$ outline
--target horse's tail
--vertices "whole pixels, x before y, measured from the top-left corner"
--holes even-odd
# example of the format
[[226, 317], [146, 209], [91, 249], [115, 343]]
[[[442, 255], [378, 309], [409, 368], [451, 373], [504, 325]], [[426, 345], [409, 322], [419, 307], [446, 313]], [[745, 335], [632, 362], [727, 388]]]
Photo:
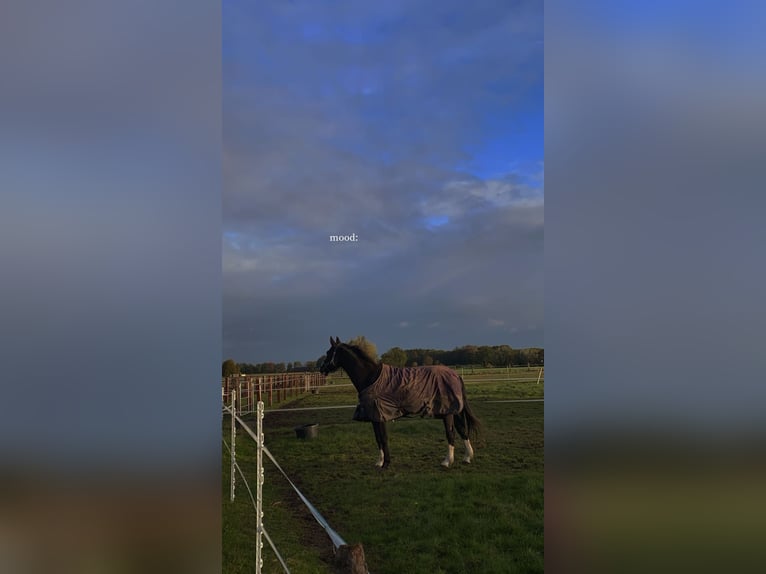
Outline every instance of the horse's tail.
[[464, 407], [458, 418], [462, 418], [462, 422], [469, 438], [476, 442], [480, 437], [483, 425], [473, 412], [469, 404], [468, 398], [466, 394], [464, 381], [461, 375], [460, 378]]

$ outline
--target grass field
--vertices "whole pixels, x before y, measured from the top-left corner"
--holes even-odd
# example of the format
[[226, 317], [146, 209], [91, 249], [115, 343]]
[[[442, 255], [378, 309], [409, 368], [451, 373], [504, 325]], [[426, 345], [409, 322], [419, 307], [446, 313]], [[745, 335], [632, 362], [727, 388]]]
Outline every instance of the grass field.
[[[372, 574], [543, 572], [543, 402], [498, 403], [490, 401], [543, 397], [544, 383], [488, 381], [509, 373], [465, 373], [467, 392], [474, 410], [484, 424], [484, 435], [476, 446], [476, 459], [470, 466], [458, 462], [449, 471], [438, 466], [447, 449], [441, 421], [425, 419], [402, 419], [388, 425], [392, 461], [390, 469], [382, 473], [373, 466], [378, 454], [370, 424], [351, 421], [357, 393], [340, 379], [316, 393], [302, 395], [267, 411], [264, 420], [265, 442], [284, 470], [339, 534], [350, 544], [361, 542]], [[333, 572], [331, 542], [272, 463], [266, 462], [264, 493], [264, 526], [294, 574]], [[236, 501], [229, 502], [229, 454], [223, 447], [223, 573], [254, 572], [255, 519], [253, 506], [239, 475]], [[243, 432], [238, 432], [237, 461], [255, 488], [255, 443]], [[296, 439], [294, 426], [319, 422], [319, 438], [308, 441]], [[264, 572], [283, 572], [268, 544], [264, 549]], [[291, 411], [286, 409], [345, 405], [349, 408]], [[523, 368], [515, 378], [536, 378], [537, 372]], [[225, 440], [230, 436], [229, 416], [222, 421]], [[462, 459], [462, 445], [456, 445], [456, 460]]]

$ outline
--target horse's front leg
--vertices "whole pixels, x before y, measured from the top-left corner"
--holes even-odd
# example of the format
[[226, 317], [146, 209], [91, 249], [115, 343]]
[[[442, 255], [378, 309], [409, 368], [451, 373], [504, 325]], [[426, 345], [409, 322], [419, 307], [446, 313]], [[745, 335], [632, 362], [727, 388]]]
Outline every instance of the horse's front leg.
[[373, 421], [372, 424], [374, 431], [376, 440], [379, 450], [379, 459], [376, 464], [376, 466], [382, 469], [386, 469], [390, 463], [390, 455], [388, 446], [387, 429], [385, 422], [377, 422]]

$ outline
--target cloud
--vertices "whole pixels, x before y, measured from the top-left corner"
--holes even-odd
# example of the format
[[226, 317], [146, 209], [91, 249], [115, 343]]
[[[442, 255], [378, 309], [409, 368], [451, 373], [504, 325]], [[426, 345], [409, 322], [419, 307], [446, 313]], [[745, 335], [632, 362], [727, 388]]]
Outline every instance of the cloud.
[[[485, 319], [499, 311], [507, 321], [542, 324], [543, 187], [541, 150], [524, 147], [528, 110], [541, 112], [542, 56], [542, 11], [538, 2], [487, 2], [475, 7], [451, 1], [376, 5], [265, 2], [224, 4], [224, 182], [223, 215], [224, 338], [227, 356], [278, 359], [289, 348], [305, 348], [310, 357], [314, 338], [323, 343], [330, 331], [343, 337], [364, 334], [382, 349], [411, 340], [415, 346], [496, 343], [497, 332]], [[468, 169], [491, 139], [492, 147], [492, 177]], [[329, 234], [358, 234], [357, 243], [329, 243]], [[408, 320], [392, 324], [391, 316], [408, 316]], [[542, 328], [531, 335], [541, 340]]]

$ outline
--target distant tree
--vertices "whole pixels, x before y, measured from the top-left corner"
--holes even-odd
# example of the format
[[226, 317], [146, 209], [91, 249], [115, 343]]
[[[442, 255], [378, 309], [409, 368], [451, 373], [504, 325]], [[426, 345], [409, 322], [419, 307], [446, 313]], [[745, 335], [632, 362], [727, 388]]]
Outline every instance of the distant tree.
[[477, 364], [479, 361], [479, 347], [472, 345], [467, 345], [454, 350], [452, 354], [453, 358], [452, 362], [456, 364], [469, 365]]
[[422, 364], [426, 366], [430, 366], [434, 364], [434, 362], [433, 358], [429, 355], [425, 355]]
[[284, 373], [286, 370], [286, 366], [284, 362], [280, 362], [275, 365], [275, 372], [278, 373]]
[[222, 376], [225, 377], [236, 375], [240, 373], [240, 369], [236, 362], [232, 359], [226, 359], [222, 364]]
[[447, 365], [452, 364], [459, 364], [460, 362], [458, 359], [458, 349], [454, 348], [453, 350], [441, 352], [439, 356], [442, 363]]
[[407, 360], [407, 355], [404, 350], [398, 347], [394, 347], [386, 352], [381, 356], [381, 361], [392, 366], [402, 367], [406, 364]]
[[502, 345], [496, 348], [496, 356], [495, 360], [499, 365], [506, 366], [512, 366], [513, 349], [507, 345]]
[[250, 364], [249, 363], [245, 365], [245, 369], [241, 364], [240, 366], [241, 372], [248, 374], [254, 374], [258, 372], [257, 367], [256, 365]]
[[286, 366], [286, 370], [289, 371], [291, 371], [293, 368], [293, 364], [292, 362], [288, 362]]
[[369, 355], [373, 360], [377, 361], [379, 360], [377, 350], [375, 344], [368, 340], [362, 335], [361, 335], [349, 340], [347, 343], [351, 345], [355, 345], [359, 347]]
[[418, 367], [418, 362], [416, 361], [411, 361], [410, 365], [408, 366], [414, 367]]

